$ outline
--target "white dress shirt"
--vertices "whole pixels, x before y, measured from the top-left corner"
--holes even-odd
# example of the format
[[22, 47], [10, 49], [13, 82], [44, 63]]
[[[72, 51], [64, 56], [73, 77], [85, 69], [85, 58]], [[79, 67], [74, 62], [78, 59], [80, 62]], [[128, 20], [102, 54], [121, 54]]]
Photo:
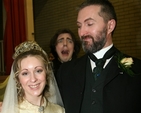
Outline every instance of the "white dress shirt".
[[[103, 58], [103, 57], [108, 50], [114, 45], [112, 43], [111, 45], [107, 47], [102, 49], [99, 51], [95, 53], [93, 53], [96, 57], [98, 59]], [[91, 66], [92, 70], [96, 67], [95, 62], [94, 62], [90, 59]], [[107, 59], [105, 63], [103, 68], [105, 68], [105, 67], [111, 59], [112, 57], [109, 59]]]

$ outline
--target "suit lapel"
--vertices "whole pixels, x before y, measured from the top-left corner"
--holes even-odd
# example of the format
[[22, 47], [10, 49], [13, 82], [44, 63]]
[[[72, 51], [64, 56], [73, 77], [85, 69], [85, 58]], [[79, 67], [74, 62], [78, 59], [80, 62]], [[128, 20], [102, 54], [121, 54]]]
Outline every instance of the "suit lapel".
[[[117, 76], [119, 75], [120, 71], [119, 67], [118, 69], [117, 61], [116, 63], [114, 56], [106, 67], [104, 72], [103, 70], [103, 72], [106, 76], [105, 84], [103, 85], [106, 85], [108, 83]], [[109, 71], [110, 70], [112, 71]]]
[[114, 57], [116, 56], [121, 52], [119, 50], [115, 48], [116, 50], [116, 52], [110, 61], [107, 65], [102, 73], [102, 75], [106, 76], [104, 83], [104, 86], [117, 76], [118, 76], [121, 71], [119, 68], [116, 60], [118, 60]]
[[[74, 69], [72, 73], [73, 76], [74, 74], [74, 79], [75, 79], [77, 83], [75, 84], [77, 84], [83, 89], [85, 83], [86, 75], [86, 65], [88, 57], [89, 56], [85, 55], [83, 57], [78, 60], [77, 61], [76, 65], [74, 65], [74, 66], [73, 70]], [[95, 87], [96, 86], [104, 82], [104, 86], [105, 85], [111, 81], [114, 77], [118, 76], [119, 72], [120, 74], [120, 69], [118, 68], [117, 61], [116, 63], [114, 56], [107, 65], [101, 74], [102, 77], [102, 75], [107, 77], [106, 78], [105, 80], [103, 79], [102, 78], [99, 82], [95, 83]], [[110, 70], [112, 71], [109, 71]]]
[[[96, 87], [101, 84], [104, 83], [104, 86], [111, 81], [114, 77], [118, 76], [118, 75], [120, 71], [120, 69], [119, 69], [117, 64], [114, 57], [113, 59], [112, 57], [111, 61], [110, 61], [102, 72], [97, 81], [96, 81], [94, 85], [96, 86], [94, 87]], [[102, 78], [105, 77], [105, 79]], [[112, 71], [109, 71], [110, 70]]]

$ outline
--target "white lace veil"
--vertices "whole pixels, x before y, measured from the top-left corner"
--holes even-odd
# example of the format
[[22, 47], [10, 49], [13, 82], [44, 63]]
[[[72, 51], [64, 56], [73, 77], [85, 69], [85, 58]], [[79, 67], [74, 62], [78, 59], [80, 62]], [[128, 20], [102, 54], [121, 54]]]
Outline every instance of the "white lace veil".
[[49, 83], [50, 88], [49, 91], [51, 96], [50, 96], [47, 98], [50, 102], [55, 103], [63, 107], [64, 107], [63, 102], [61, 97], [60, 92], [58, 88], [58, 86], [55, 78], [53, 73], [53, 71], [51, 75], [53, 75], [52, 78], [51, 80], [50, 78], [50, 85]]
[[10, 75], [7, 86], [5, 91], [3, 103], [2, 105], [2, 109], [1, 113], [18, 113], [18, 111], [17, 107], [16, 107], [18, 102], [17, 97], [17, 91], [16, 84], [14, 78], [13, 66], [12, 66]]
[[[13, 65], [11, 68], [11, 71], [8, 83], [5, 91], [4, 98], [2, 106], [2, 111], [0, 113], [18, 113], [18, 103], [17, 92], [17, 88], [15, 80], [15, 75], [13, 71]], [[62, 100], [58, 87], [57, 83], [54, 76], [53, 72], [52, 71], [49, 83], [49, 88], [50, 86], [49, 91], [51, 96], [47, 97], [48, 101], [52, 102], [53, 103], [57, 104], [63, 107], [63, 103]]]

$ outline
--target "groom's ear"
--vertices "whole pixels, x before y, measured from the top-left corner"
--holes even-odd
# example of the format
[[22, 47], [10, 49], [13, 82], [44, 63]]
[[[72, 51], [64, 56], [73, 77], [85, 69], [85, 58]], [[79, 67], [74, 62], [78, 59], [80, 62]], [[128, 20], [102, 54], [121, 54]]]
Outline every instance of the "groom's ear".
[[108, 31], [107, 32], [108, 34], [114, 31], [116, 25], [116, 21], [113, 19], [112, 19], [108, 21], [108, 30], [107, 28]]

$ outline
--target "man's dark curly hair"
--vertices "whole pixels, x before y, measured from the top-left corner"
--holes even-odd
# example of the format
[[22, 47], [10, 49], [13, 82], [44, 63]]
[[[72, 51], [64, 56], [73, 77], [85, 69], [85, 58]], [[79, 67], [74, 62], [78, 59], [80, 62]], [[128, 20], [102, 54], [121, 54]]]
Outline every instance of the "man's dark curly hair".
[[76, 37], [72, 31], [70, 29], [64, 28], [65, 29], [61, 29], [57, 30], [57, 31], [51, 39], [50, 42], [50, 52], [55, 56], [53, 57], [58, 58], [58, 53], [57, 55], [56, 49], [57, 39], [60, 34], [67, 33], [71, 35], [73, 43], [74, 43], [74, 52], [72, 58], [76, 58], [79, 52], [81, 47], [81, 43], [80, 42]]

